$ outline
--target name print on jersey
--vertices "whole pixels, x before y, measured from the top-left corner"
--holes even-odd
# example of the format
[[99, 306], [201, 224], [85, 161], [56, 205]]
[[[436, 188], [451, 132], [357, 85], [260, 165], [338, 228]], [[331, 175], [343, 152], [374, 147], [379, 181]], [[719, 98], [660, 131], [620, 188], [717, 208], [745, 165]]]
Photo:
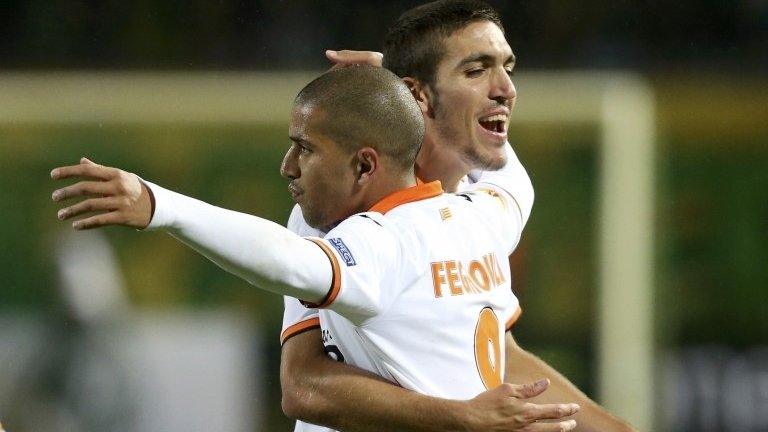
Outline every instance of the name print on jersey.
[[488, 291], [504, 283], [505, 279], [495, 253], [485, 254], [481, 259], [467, 262], [452, 260], [435, 262], [431, 263], [434, 291], [435, 298], [442, 297], [446, 285], [451, 295], [476, 294]]

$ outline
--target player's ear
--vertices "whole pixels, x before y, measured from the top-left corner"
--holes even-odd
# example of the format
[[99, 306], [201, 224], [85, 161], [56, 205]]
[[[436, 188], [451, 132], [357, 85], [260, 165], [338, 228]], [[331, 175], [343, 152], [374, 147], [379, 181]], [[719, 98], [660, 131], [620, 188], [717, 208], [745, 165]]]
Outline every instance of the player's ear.
[[380, 159], [376, 150], [370, 147], [363, 147], [357, 151], [356, 155], [357, 171], [356, 170], [358, 181], [366, 183], [372, 180], [379, 168], [379, 163]]
[[419, 80], [411, 77], [404, 77], [403, 82], [407, 85], [418, 104], [423, 114], [429, 117], [433, 117], [432, 106], [433, 93], [430, 91], [429, 87], [420, 82]]

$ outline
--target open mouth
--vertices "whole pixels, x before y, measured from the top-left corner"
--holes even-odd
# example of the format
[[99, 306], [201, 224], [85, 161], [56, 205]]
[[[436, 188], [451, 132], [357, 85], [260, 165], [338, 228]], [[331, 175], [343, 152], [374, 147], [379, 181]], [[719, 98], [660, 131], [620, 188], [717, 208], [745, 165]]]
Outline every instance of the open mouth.
[[495, 133], [499, 133], [504, 134], [506, 131], [507, 116], [502, 114], [499, 114], [491, 116], [479, 120], [479, 124], [485, 129], [491, 132]]

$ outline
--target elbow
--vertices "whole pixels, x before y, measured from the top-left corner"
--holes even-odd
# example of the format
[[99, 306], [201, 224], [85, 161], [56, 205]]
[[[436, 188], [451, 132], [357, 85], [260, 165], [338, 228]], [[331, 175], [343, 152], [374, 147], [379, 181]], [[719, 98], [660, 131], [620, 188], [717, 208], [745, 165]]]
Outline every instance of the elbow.
[[306, 384], [306, 380], [303, 380], [300, 374], [282, 374], [281, 379], [281, 386], [282, 390], [281, 401], [281, 407], [284, 414], [288, 417], [295, 420], [301, 420], [306, 421], [310, 416], [310, 406], [307, 401], [311, 399], [311, 391], [310, 386]]
[[317, 423], [323, 415], [322, 402], [322, 396], [316, 389], [312, 378], [300, 373], [289, 376], [283, 376], [281, 380], [282, 393], [281, 396], [281, 407], [283, 412], [287, 417], [295, 420], [299, 420], [311, 423]]
[[284, 413], [289, 418], [317, 424], [328, 405], [324, 403], [325, 397], [323, 385], [326, 378], [325, 364], [333, 361], [325, 355], [319, 329], [314, 329], [294, 336], [284, 342], [282, 350], [280, 379], [282, 392], [281, 397], [281, 406]]
[[284, 386], [283, 387], [281, 405], [283, 413], [289, 418], [295, 420], [303, 420], [307, 418], [307, 407], [302, 403], [302, 399], [294, 389]]
[[322, 400], [322, 396], [307, 386], [296, 383], [287, 384], [283, 384], [281, 403], [281, 407], [284, 414], [289, 418], [315, 424], [324, 424], [329, 414], [323, 407]]

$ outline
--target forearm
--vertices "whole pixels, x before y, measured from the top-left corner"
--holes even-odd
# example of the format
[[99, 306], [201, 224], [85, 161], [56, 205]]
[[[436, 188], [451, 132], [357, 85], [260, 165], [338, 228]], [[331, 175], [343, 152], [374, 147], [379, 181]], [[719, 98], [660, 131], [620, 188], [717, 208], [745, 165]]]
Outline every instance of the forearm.
[[320, 248], [277, 224], [261, 218], [220, 208], [148, 183], [155, 200], [155, 211], [148, 229], [162, 229], [194, 249], [224, 269], [260, 288], [312, 302], [323, 298], [331, 285], [332, 271], [328, 258]]
[[324, 367], [325, 375], [303, 384], [313, 390], [308, 396], [315, 407], [307, 412], [307, 417], [301, 419], [311, 423], [324, 425], [342, 431], [358, 432], [399, 431], [419, 432], [438, 431], [464, 431], [457, 415], [457, 408], [461, 402], [438, 399], [419, 394], [380, 380], [341, 363], [330, 360], [326, 360], [329, 364]]
[[578, 424], [576, 431], [586, 432], [627, 431], [635, 431], [630, 425], [611, 414], [587, 396], [575, 386], [565, 377], [538, 357], [524, 350], [515, 343], [513, 338], [507, 332], [507, 338], [505, 382], [510, 383], [524, 383], [545, 377], [551, 381], [548, 391], [530, 400], [536, 403], [561, 403], [566, 402], [579, 404], [581, 408], [575, 418]]
[[281, 366], [281, 380], [283, 387], [283, 407], [289, 417], [343, 431], [367, 432], [390, 431], [394, 430], [419, 432], [436, 431], [465, 431], [463, 416], [466, 402], [441, 399], [425, 396], [394, 385], [370, 373], [330, 359], [322, 350], [319, 331], [309, 331], [293, 337], [286, 342], [283, 348]]

